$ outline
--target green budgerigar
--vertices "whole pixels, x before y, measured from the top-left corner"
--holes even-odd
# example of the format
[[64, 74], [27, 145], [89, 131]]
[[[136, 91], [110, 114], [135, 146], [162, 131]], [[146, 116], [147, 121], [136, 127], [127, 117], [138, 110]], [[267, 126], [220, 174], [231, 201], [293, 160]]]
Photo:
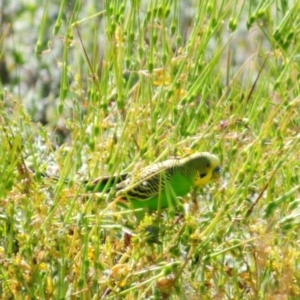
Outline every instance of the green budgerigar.
[[111, 177], [100, 177], [93, 182], [101, 187], [100, 190], [109, 182], [115, 186], [117, 199], [121, 204], [128, 203], [128, 206], [134, 209], [142, 208], [148, 211], [153, 211], [177, 205], [178, 201], [177, 197], [182, 197], [189, 193], [193, 187], [203, 186], [208, 183], [211, 179], [215, 179], [219, 178], [221, 174], [221, 170], [219, 158], [215, 155], [207, 152], [199, 152], [180, 159], [171, 159], [151, 165], [131, 174], [123, 174]]

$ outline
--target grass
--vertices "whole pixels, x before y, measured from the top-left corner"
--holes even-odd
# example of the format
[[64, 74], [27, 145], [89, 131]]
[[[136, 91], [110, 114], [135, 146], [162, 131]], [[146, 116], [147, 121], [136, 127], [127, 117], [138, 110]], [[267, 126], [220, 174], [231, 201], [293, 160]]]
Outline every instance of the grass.
[[[50, 1], [44, 6], [38, 3], [22, 3], [22, 10], [4, 10], [3, 30], [0, 36], [0, 60], [5, 62], [9, 78], [1, 71], [1, 93], [0, 204], [0, 294], [3, 299], [295, 299], [300, 297], [299, 196], [300, 181], [299, 152], [299, 26], [300, 6], [298, 1], [200, 1], [189, 1], [184, 5], [179, 1], [108, 1], [104, 3], [90, 0], [84, 4], [76, 0], [71, 7], [65, 0], [58, 6]], [[148, 217], [137, 227], [133, 212], [113, 206], [113, 195], [87, 193], [81, 182], [98, 176], [129, 171], [137, 172], [139, 168], [175, 155], [183, 155], [188, 151], [209, 151], [219, 156], [223, 166], [223, 179], [192, 193], [183, 200], [188, 204], [196, 200], [182, 219], [165, 210], [160, 221], [159, 244], [147, 244], [144, 227], [157, 220], [154, 215]], [[26, 165], [38, 170], [36, 174], [29, 172]], [[43, 178], [39, 172], [48, 172], [50, 178]], [[129, 232], [133, 236], [130, 244], [127, 239]], [[35, 41], [30, 46], [26, 38]], [[36, 57], [32, 55], [35, 42]], [[59, 175], [58, 182], [51, 177]]]

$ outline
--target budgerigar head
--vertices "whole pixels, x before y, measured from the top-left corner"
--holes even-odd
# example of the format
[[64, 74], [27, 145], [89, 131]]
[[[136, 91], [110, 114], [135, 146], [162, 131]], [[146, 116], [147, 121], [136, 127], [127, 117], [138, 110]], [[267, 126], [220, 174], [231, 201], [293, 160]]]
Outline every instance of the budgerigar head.
[[212, 179], [216, 179], [220, 178], [221, 174], [221, 169], [220, 162], [219, 158], [215, 155], [208, 152], [202, 152], [198, 153], [195, 153], [184, 159], [188, 161], [189, 167], [196, 171], [196, 176], [194, 179], [194, 186], [201, 186], [206, 184]]

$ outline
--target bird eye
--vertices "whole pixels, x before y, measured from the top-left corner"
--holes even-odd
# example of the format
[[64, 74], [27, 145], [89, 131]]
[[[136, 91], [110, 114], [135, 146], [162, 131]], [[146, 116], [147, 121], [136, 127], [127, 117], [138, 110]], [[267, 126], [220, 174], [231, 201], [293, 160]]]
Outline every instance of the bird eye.
[[199, 174], [200, 178], [203, 178], [207, 176], [207, 174], [205, 173], [201, 174]]

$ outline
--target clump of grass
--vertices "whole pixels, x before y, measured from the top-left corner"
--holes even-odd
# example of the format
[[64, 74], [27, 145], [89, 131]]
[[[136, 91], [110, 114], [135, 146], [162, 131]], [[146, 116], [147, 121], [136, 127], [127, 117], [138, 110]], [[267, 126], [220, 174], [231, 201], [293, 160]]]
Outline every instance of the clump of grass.
[[[178, 1], [149, 2], [107, 1], [104, 6], [87, 1], [85, 8], [77, 0], [72, 8], [62, 1], [60, 9], [50, 2], [44, 9], [36, 49], [40, 61], [47, 61], [46, 42], [60, 43], [56, 63], [47, 68], [61, 70], [60, 87], [51, 103], [50, 117], [45, 126], [34, 124], [23, 106], [23, 96], [8, 92], [14, 83], [0, 90], [3, 100], [1, 104], [0, 193], [0, 292], [4, 299], [38, 298], [55, 299], [75, 298], [98, 299], [298, 299], [300, 295], [298, 230], [299, 202], [299, 88], [297, 84], [299, 75], [297, 32], [299, 5], [295, 1], [288, 10], [285, 3], [228, 2], [191, 4], [192, 14]], [[157, 214], [150, 215], [138, 225], [132, 211], [114, 206], [113, 193], [87, 193], [83, 181], [103, 175], [135, 171], [151, 163], [185, 153], [186, 149], [215, 152], [221, 159], [224, 171], [222, 180], [192, 193], [182, 201], [191, 204], [184, 217], [174, 217], [166, 210], [159, 218], [158, 243], [150, 243], [144, 229], [158, 220]], [[58, 11], [55, 25], [49, 26], [47, 21], [52, 10]], [[61, 127], [67, 136], [64, 142], [56, 140]], [[54, 36], [47, 41], [42, 39], [54, 28]], [[53, 122], [64, 124], [53, 131]], [[52, 175], [48, 178], [40, 176], [39, 171]], [[38, 12], [38, 6], [31, 6], [32, 14]], [[29, 172], [28, 165], [36, 170], [36, 174]], [[58, 181], [50, 178], [58, 174]]]

